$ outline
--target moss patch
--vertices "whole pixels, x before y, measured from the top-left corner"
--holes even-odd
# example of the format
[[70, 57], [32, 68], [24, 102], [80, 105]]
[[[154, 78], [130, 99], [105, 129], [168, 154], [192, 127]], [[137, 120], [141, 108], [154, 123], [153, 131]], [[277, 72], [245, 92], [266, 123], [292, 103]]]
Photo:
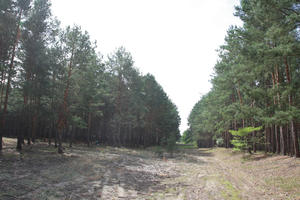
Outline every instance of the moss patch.
[[224, 189], [225, 190], [221, 191], [222, 197], [227, 200], [240, 200], [241, 198], [240, 192], [227, 180], [225, 180], [222, 178], [219, 180], [222, 185], [223, 185]]

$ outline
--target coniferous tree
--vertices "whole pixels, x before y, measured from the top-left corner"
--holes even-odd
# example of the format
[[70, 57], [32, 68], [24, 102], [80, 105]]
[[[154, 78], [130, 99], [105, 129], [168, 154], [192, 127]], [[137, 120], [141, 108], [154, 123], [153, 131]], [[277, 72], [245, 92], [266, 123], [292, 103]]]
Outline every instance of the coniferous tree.
[[[171, 147], [179, 137], [179, 128], [180, 120], [177, 109], [162, 88], [156, 81], [153, 75], [142, 75], [135, 66], [131, 54], [122, 47], [116, 50], [113, 54], [109, 55], [106, 62], [101, 54], [96, 53], [96, 43], [92, 43], [88, 33], [81, 30], [80, 26], [68, 27], [61, 30], [58, 20], [51, 17], [49, 0], [21, 1], [6, 0], [1, 2], [0, 34], [1, 88], [0, 106], [1, 114], [1, 136], [18, 137], [17, 149], [21, 150], [26, 137], [28, 145], [36, 139], [48, 140], [50, 146], [53, 138], [59, 153], [63, 153], [62, 142], [70, 141], [70, 148], [75, 140], [85, 142], [89, 145], [93, 143], [104, 143], [119, 146], [132, 146], [167, 145]], [[3, 126], [7, 120], [7, 127]]]
[[[196, 140], [203, 136], [209, 131], [216, 141], [221, 135], [227, 148], [230, 144], [229, 141], [233, 138], [228, 130], [238, 130], [239, 128], [264, 126], [264, 130], [260, 131], [251, 131], [245, 139], [251, 139], [252, 149], [255, 153], [257, 147], [262, 148], [263, 145], [265, 150], [285, 154], [299, 156], [299, 140], [295, 126], [295, 122], [299, 119], [299, 106], [295, 106], [296, 92], [296, 84], [299, 78], [291, 75], [298, 72], [298, 56], [295, 52], [299, 50], [299, 35], [298, 31], [299, 13], [299, 2], [290, 0], [282, 1], [265, 1], [259, 0], [251, 1], [243, 0], [240, 7], [236, 7], [236, 15], [244, 22], [243, 27], [231, 27], [228, 31], [227, 35], [225, 39], [225, 44], [220, 47], [219, 54], [220, 59], [215, 68], [215, 73], [212, 80], [213, 88], [211, 92], [197, 103], [190, 115], [189, 121], [191, 130]], [[199, 106], [202, 104], [206, 106]]]

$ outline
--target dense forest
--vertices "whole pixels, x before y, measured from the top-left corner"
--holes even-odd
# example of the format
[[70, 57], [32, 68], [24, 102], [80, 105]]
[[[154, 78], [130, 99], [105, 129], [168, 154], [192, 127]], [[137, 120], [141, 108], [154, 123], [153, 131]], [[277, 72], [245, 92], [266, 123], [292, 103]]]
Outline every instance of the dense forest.
[[300, 8], [300, 2], [296, 0], [250, 0], [242, 0], [240, 5], [235, 8], [235, 16], [239, 17], [243, 23], [242, 27], [233, 26], [229, 28], [224, 44], [218, 49], [219, 59], [214, 68], [214, 73], [211, 80], [212, 87], [209, 93], [203, 96], [194, 106], [189, 116], [189, 129], [185, 131], [183, 139], [187, 142], [196, 141], [200, 147], [218, 145], [252, 152], [258, 149], [280, 154], [299, 157], [300, 113]]
[[[0, 200], [25, 199], [54, 199], [61, 200], [102, 199], [106, 200], [127, 199], [198, 199], [231, 200], [246, 199], [265, 200], [300, 199], [300, 158], [300, 114], [300, 0], [240, 0], [234, 11], [233, 1], [206, 0], [150, 1], [130, 0], [72, 1], [38, 0], [0, 0]], [[188, 118], [188, 127], [181, 137], [179, 126], [181, 121], [178, 110], [172, 100], [182, 104], [182, 115], [196, 94], [195, 85], [206, 92], [193, 107]], [[157, 78], [175, 98], [171, 100], [153, 75], [138, 69], [132, 54], [122, 45], [113, 45], [112, 52], [105, 52], [106, 44], [118, 44], [120, 41], [137, 54], [145, 69], [156, 70]], [[90, 28], [91, 35], [79, 25], [61, 26], [69, 18]], [[226, 17], [233, 12], [240, 21], [241, 26], [229, 26], [235, 21], [234, 16]], [[214, 67], [214, 71], [208, 82], [204, 71]], [[224, 44], [219, 47], [213, 45], [225, 36]], [[62, 23], [51, 13], [61, 13]], [[211, 86], [210, 91], [206, 90], [206, 83]], [[102, 47], [93, 38], [103, 42]]]
[[73, 142], [85, 142], [89, 145], [97, 143], [119, 146], [137, 147], [142, 146], [174, 144], [180, 136], [179, 129], [180, 119], [177, 109], [152, 74], [142, 75], [135, 66], [131, 55], [125, 48], [121, 47], [106, 57], [97, 52], [98, 48], [95, 41], [91, 41], [88, 32], [82, 30], [80, 26], [61, 28], [58, 20], [51, 15], [51, 5], [49, 0], [1, 0], [0, 5], [0, 102], [0, 116], [1, 120], [0, 137], [0, 151], [2, 147], [2, 137], [17, 137], [17, 149], [21, 149], [25, 143], [30, 144], [37, 139], [48, 141], [49, 145], [54, 141], [59, 153], [63, 152], [62, 142], [68, 142], [71, 147]]

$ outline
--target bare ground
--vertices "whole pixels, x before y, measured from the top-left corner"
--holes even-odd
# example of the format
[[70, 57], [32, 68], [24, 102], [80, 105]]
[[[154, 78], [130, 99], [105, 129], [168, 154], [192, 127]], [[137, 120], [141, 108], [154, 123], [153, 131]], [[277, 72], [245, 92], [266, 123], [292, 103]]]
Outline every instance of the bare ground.
[[30, 146], [25, 146], [24, 150], [20, 153], [15, 150], [16, 140], [4, 138], [5, 148], [0, 155], [0, 199], [79, 199], [191, 199], [272, 199], [276, 200], [283, 199], [291, 199], [300, 200], [300, 160], [284, 156], [273, 156], [260, 153], [250, 156], [224, 149], [199, 149], [181, 148], [171, 157], [170, 155], [162, 156], [150, 150], [138, 150], [122, 148], [104, 147], [93, 147], [89, 148], [78, 144], [72, 148], [66, 148], [63, 155], [57, 154], [54, 147], [41, 142]]

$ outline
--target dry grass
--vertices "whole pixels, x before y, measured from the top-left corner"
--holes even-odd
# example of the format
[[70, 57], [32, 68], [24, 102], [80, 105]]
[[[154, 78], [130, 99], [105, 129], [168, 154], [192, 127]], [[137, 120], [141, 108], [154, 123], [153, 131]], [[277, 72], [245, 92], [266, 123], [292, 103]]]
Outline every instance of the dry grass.
[[299, 191], [300, 185], [300, 159], [292, 157], [286, 156], [267, 154], [260, 152], [256, 153], [252, 155], [235, 152], [231, 152], [233, 150], [220, 148], [215, 151], [215, 155], [224, 163], [236, 169], [237, 174], [242, 173], [254, 182], [254, 187], [260, 188], [262, 192], [272, 195], [276, 196], [280, 196], [279, 199], [300, 199], [300, 195]]
[[300, 177], [300, 160], [284, 156], [272, 156], [259, 153], [251, 156], [239, 153], [232, 153], [231, 150], [219, 148], [215, 149], [198, 149], [190, 147], [180, 147], [172, 157], [162, 157], [156, 153], [156, 149], [143, 150], [97, 146], [88, 148], [83, 145], [76, 145], [72, 148], [66, 148], [63, 155], [57, 154], [55, 148], [42, 142], [29, 146], [25, 145], [21, 153], [15, 150], [16, 140], [4, 138], [5, 148], [0, 154], [0, 199], [6, 200], [13, 199], [93, 199], [196, 199], [293, 199], [299, 199]]

